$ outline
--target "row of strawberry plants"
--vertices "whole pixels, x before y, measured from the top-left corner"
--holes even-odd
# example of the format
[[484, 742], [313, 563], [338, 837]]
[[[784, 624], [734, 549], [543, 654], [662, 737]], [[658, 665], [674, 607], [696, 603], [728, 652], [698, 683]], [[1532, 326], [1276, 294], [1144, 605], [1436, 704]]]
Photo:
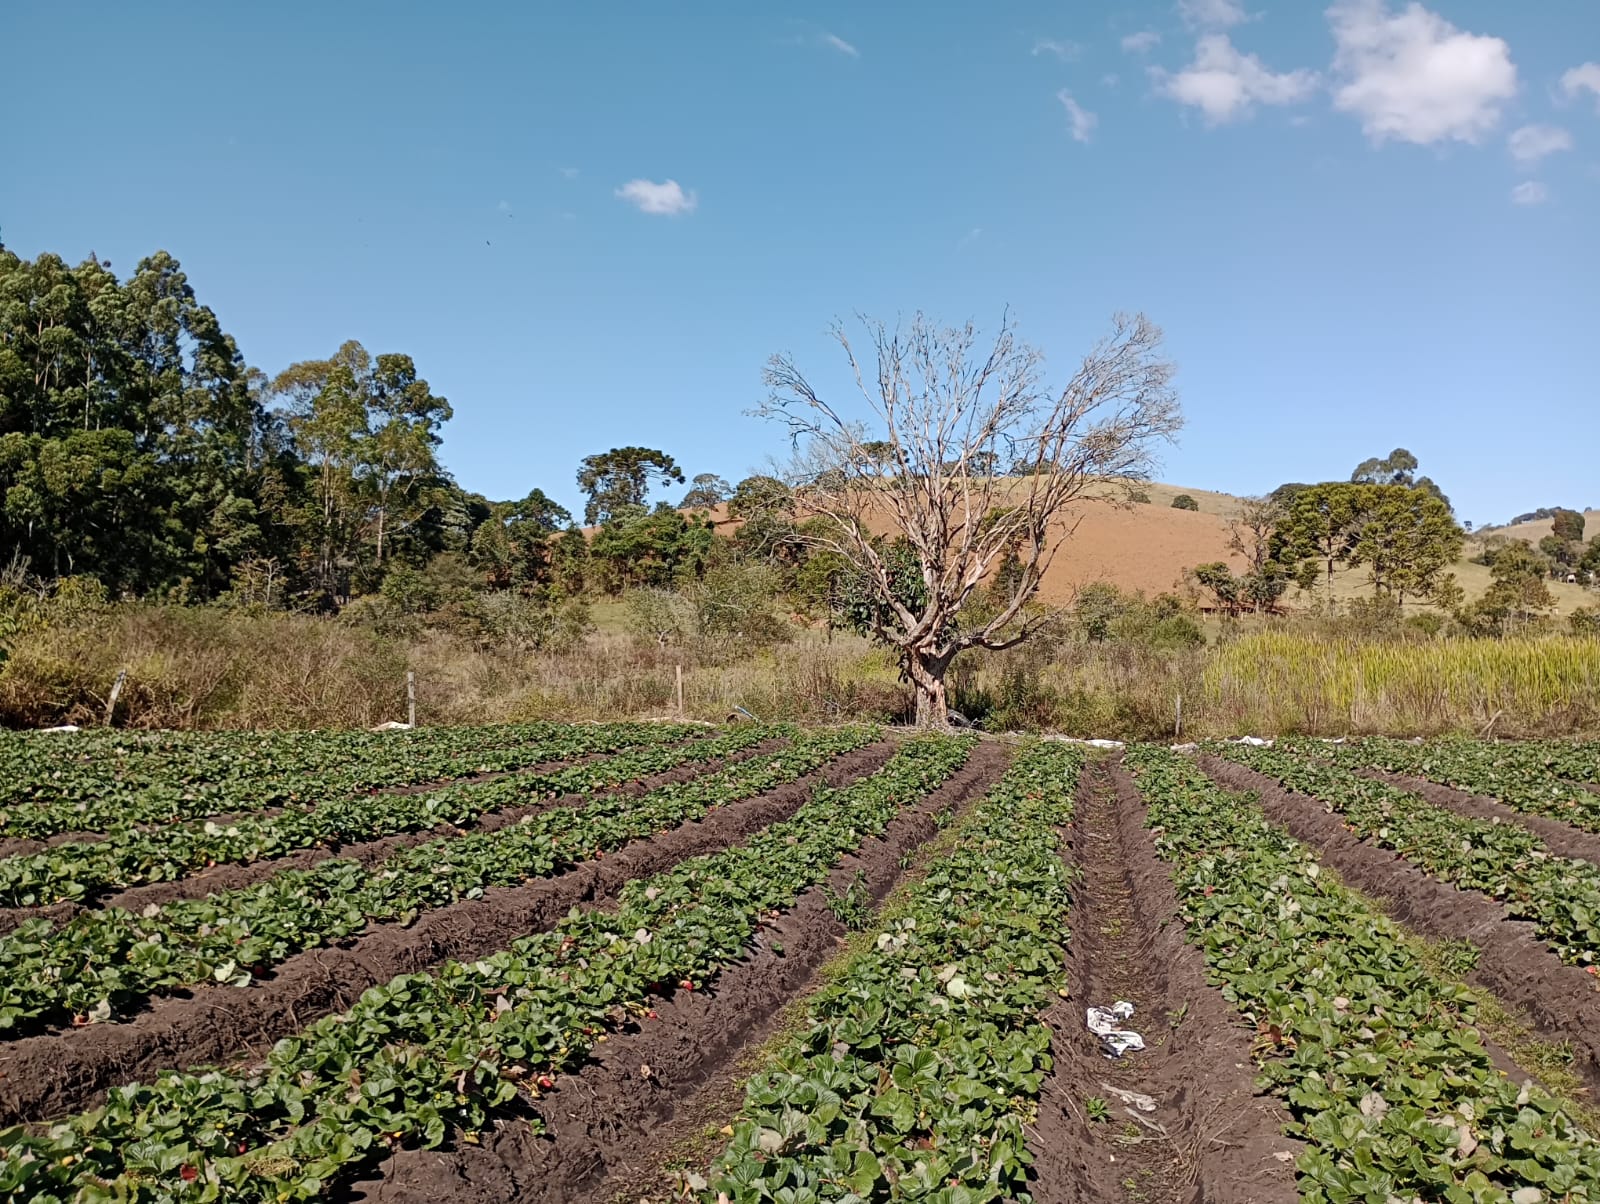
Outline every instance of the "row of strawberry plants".
[[45, 919], [30, 921], [0, 940], [0, 1032], [15, 1033], [70, 1021], [80, 1024], [114, 1019], [155, 993], [211, 980], [243, 986], [294, 953], [360, 933], [370, 922], [408, 921], [421, 911], [480, 896], [490, 887], [509, 886], [558, 873], [627, 843], [705, 816], [712, 808], [770, 791], [876, 739], [876, 729], [858, 727], [809, 733], [787, 748], [684, 783], [669, 784], [636, 798], [602, 797], [584, 807], [547, 810], [501, 830], [438, 839], [397, 853], [370, 869], [348, 859], [333, 859], [307, 870], [286, 872], [249, 887], [147, 908], [141, 915], [115, 908], [83, 912], [58, 928]]
[[552, 931], [520, 939], [508, 950], [470, 964], [449, 963], [436, 973], [405, 975], [365, 993], [351, 1010], [277, 1043], [258, 1072], [243, 1076], [217, 1071], [163, 1075], [151, 1084], [114, 1088], [103, 1107], [49, 1126], [0, 1132], [0, 1199], [56, 1204], [74, 1201], [288, 1201], [318, 1199], [402, 1141], [438, 1145], [452, 1126], [474, 1133], [486, 1124], [491, 1109], [552, 1084], [553, 1075], [581, 1064], [607, 1029], [648, 1012], [650, 997], [674, 989], [689, 990], [744, 954], [762, 922], [826, 876], [842, 855], [885, 829], [895, 814], [945, 781], [969, 755], [970, 739], [928, 736], [904, 745], [879, 772], [841, 789], [820, 791], [793, 816], [737, 846], [627, 885], [615, 911], [576, 911]]
[[0, 905], [25, 906], [82, 898], [96, 892], [177, 878], [214, 864], [263, 861], [305, 848], [360, 841], [447, 824], [464, 825], [484, 814], [546, 797], [609, 788], [683, 765], [712, 760], [735, 753], [793, 729], [750, 725], [716, 738], [625, 750], [607, 759], [476, 783], [465, 783], [416, 794], [386, 794], [340, 800], [307, 809], [293, 809], [269, 816], [247, 816], [223, 825], [208, 821], [158, 829], [121, 832], [94, 843], [72, 843], [0, 860]]
[[11, 778], [0, 806], [0, 837], [43, 838], [67, 832], [96, 832], [269, 807], [531, 766], [540, 762], [684, 740], [701, 731], [684, 725], [625, 724], [578, 726], [549, 723], [477, 729], [454, 728], [389, 734], [376, 746], [354, 741], [348, 734], [314, 736], [335, 743], [314, 746], [318, 755], [277, 756], [270, 747], [248, 756], [242, 749], [225, 758], [226, 773], [198, 770], [182, 757], [157, 758], [133, 772], [103, 765], [58, 767], [37, 776], [18, 774]]
[[1323, 756], [1345, 765], [1379, 769], [1432, 780], [1471, 793], [1493, 797], [1517, 810], [1555, 819], [1592, 832], [1600, 832], [1600, 793], [1589, 790], [1554, 771], [1550, 746], [1539, 744], [1495, 744], [1471, 741], [1440, 741], [1418, 744], [1383, 738], [1370, 738], [1339, 745], [1317, 742], [1291, 742], [1289, 747], [1300, 753]]
[[1029, 1160], [1024, 1126], [1033, 1119], [1050, 1058], [1050, 1032], [1039, 1016], [1062, 982], [1071, 883], [1058, 846], [1057, 828], [1071, 820], [1074, 788], [1085, 758], [1081, 749], [1049, 742], [1026, 749], [955, 836], [955, 846], [887, 914], [874, 943], [853, 957], [808, 1006], [808, 1027], [750, 1082], [731, 1142], [709, 1176], [703, 1200], [751, 1204], [769, 1201], [907, 1197], [979, 1201], [1015, 1199], [1025, 1191]]
[[1267, 820], [1250, 796], [1226, 793], [1186, 759], [1162, 749], [1135, 748], [1127, 755], [1146, 803], [1159, 855], [1169, 863], [1189, 934], [1203, 950], [1211, 979], [1258, 1030], [1256, 1048], [1268, 1085], [1287, 1102], [1296, 1134], [1309, 1144], [1298, 1160], [1300, 1198], [1313, 1204], [1355, 1204], [1420, 1200], [1483, 1204], [1600, 1201], [1600, 1147], [1549, 1096], [1527, 1083], [1519, 1087], [1496, 1069], [1473, 1026], [1475, 1005], [1464, 987], [1434, 978], [1404, 944], [1402, 931], [1324, 873], [1314, 854]]
[[1467, 817], [1388, 784], [1326, 762], [1273, 748], [1226, 745], [1219, 750], [1229, 759], [1269, 775], [1294, 790], [1319, 800], [1337, 812], [1357, 835], [1398, 853], [1428, 873], [1460, 889], [1478, 891], [1505, 904], [1510, 916], [1532, 921], [1538, 934], [1564, 962], [1591, 966], [1600, 956], [1600, 866], [1551, 854], [1533, 833], [1517, 825]]

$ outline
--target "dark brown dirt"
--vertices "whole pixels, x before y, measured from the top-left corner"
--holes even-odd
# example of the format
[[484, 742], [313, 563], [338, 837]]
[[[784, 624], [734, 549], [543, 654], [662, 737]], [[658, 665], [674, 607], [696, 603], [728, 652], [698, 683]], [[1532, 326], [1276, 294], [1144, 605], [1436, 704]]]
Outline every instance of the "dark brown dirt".
[[1438, 880], [1392, 852], [1361, 840], [1319, 800], [1284, 789], [1276, 780], [1227, 760], [1203, 756], [1199, 763], [1216, 780], [1228, 788], [1256, 792], [1267, 815], [1309, 846], [1347, 883], [1376, 900], [1391, 918], [1430, 939], [1466, 940], [1480, 952], [1478, 964], [1466, 980], [1529, 1016], [1545, 1039], [1569, 1042], [1574, 1055], [1573, 1070], [1583, 1078], [1592, 1099], [1600, 1099], [1600, 983], [1579, 968], [1561, 963], [1537, 936], [1532, 923], [1510, 919], [1503, 905], [1480, 893], [1463, 891]]
[[[1232, 1006], [1205, 979], [1203, 956], [1187, 943], [1168, 869], [1156, 856], [1151, 835], [1142, 826], [1144, 808], [1131, 779], [1120, 765], [1097, 760], [1085, 774], [1068, 856], [1083, 875], [1069, 916], [1068, 997], [1047, 1011], [1056, 1065], [1045, 1086], [1040, 1116], [1030, 1144], [1035, 1156], [1033, 1196], [1040, 1204], [1120, 1201], [1171, 1204], [1289, 1204], [1297, 1198], [1293, 1166], [1300, 1144], [1282, 1135], [1290, 1120], [1277, 1100], [1257, 1093], [1249, 1032]], [[1121, 999], [1135, 1003], [1128, 1025], [1143, 1035], [1147, 1049], [1109, 1060], [1085, 1025], [1085, 1009]], [[1116, 1097], [1116, 1089], [1151, 1097], [1156, 1110], [1143, 1113]], [[1111, 1119], [1090, 1121], [1086, 1100], [1105, 1099]]]
[[820, 780], [836, 785], [872, 771], [891, 756], [893, 745], [883, 742], [841, 757], [822, 770], [763, 795], [715, 809], [706, 818], [625, 846], [621, 850], [552, 878], [487, 891], [484, 897], [426, 912], [414, 925], [376, 924], [348, 945], [313, 949], [284, 961], [270, 976], [242, 989], [211, 984], [163, 999], [126, 1023], [97, 1025], [0, 1045], [0, 1125], [64, 1114], [94, 1106], [113, 1085], [145, 1079], [161, 1070], [259, 1056], [275, 1041], [328, 1014], [348, 1008], [368, 987], [451, 960], [474, 960], [502, 948], [521, 935], [550, 928], [574, 906], [607, 900], [630, 879], [664, 871], [684, 859], [719, 849], [795, 812]]
[[[831, 912], [824, 887], [809, 890], [759, 934], [750, 956], [718, 975], [707, 990], [676, 994], [656, 1006], [657, 1019], [612, 1036], [576, 1075], [564, 1077], [538, 1108], [549, 1135], [532, 1134], [527, 1111], [505, 1115], [476, 1145], [459, 1141], [444, 1150], [400, 1150], [347, 1197], [365, 1204], [475, 1204], [528, 1198], [563, 1202], [662, 1199], [663, 1164], [679, 1144], [704, 1129], [708, 1117], [731, 1118], [743, 1101], [744, 1076], [740, 1055], [771, 1037], [786, 1004], [811, 990], [818, 972], [846, 938], [846, 929]], [[874, 906], [883, 900], [902, 876], [901, 859], [937, 834], [935, 818], [980, 796], [1004, 770], [1008, 755], [1001, 744], [985, 741], [945, 785], [894, 820], [881, 839], [869, 839], [830, 874], [828, 887], [842, 893], [863, 873]]]
[[[718, 760], [685, 764], [611, 790], [568, 794], [482, 814], [475, 823], [459, 828], [445, 823], [424, 831], [397, 834], [368, 841], [315, 846], [267, 860], [215, 866], [174, 880], [153, 883], [110, 893], [88, 904], [65, 902], [30, 908], [0, 908], [0, 936], [8, 932], [27, 919], [46, 918], [59, 925], [89, 907], [119, 907], [130, 910], [247, 887], [289, 870], [306, 869], [333, 858], [350, 859], [371, 867], [395, 853], [432, 840], [474, 832], [493, 832], [552, 807], [586, 804], [599, 797], [632, 797], [669, 784], [691, 780], [780, 747], [787, 742], [773, 739]], [[543, 765], [546, 770], [562, 768], [569, 762]]]
[[1561, 856], [1580, 859], [1600, 864], [1600, 836], [1559, 821], [1519, 811], [1491, 797], [1475, 795], [1421, 778], [1375, 770], [1363, 771], [1368, 776], [1421, 796], [1430, 802], [1468, 817], [1518, 825], [1537, 835], [1551, 851]]

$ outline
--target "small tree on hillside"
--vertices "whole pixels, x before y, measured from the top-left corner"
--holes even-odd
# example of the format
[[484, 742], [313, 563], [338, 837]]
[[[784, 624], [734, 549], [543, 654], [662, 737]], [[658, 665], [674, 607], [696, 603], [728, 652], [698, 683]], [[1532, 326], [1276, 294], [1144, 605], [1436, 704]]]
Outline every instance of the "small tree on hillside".
[[[1007, 649], [1035, 632], [1043, 616], [1027, 607], [1060, 545], [1077, 526], [1068, 509], [1093, 485], [1147, 480], [1156, 444], [1182, 426], [1169, 363], [1160, 356], [1161, 331], [1142, 316], [1118, 318], [1059, 393], [1045, 391], [1040, 353], [1017, 339], [1008, 317], [991, 346], [980, 348], [975, 327], [940, 328], [919, 313], [905, 329], [867, 321], [872, 361], [862, 364], [842, 327], [834, 329], [876, 427], [872, 431], [812, 385], [789, 357], [774, 357], [764, 375], [771, 394], [760, 414], [785, 423], [801, 453], [796, 470], [800, 510], [818, 518], [806, 537], [849, 565], [865, 628], [895, 650], [916, 692], [919, 725], [947, 724], [946, 673], [954, 657], [965, 648]], [[960, 623], [963, 605], [1004, 560], [1010, 563], [1010, 595], [969, 627]], [[1018, 480], [991, 475], [994, 464], [1026, 464], [1030, 473]], [[873, 533], [886, 525], [899, 536], [889, 542]]]
[[1185, 494], [1180, 494], [1175, 497], [1171, 503], [1171, 508], [1190, 511], [1198, 511], [1199, 507], [1198, 502], [1191, 495]]

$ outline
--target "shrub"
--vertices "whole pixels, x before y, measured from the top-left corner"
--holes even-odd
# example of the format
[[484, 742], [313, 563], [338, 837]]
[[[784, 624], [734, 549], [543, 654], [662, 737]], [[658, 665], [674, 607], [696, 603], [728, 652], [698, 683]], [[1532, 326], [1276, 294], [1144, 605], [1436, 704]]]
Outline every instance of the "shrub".
[[1190, 495], [1186, 494], [1179, 494], [1173, 500], [1171, 504], [1171, 508], [1192, 511], [1199, 511], [1198, 501]]

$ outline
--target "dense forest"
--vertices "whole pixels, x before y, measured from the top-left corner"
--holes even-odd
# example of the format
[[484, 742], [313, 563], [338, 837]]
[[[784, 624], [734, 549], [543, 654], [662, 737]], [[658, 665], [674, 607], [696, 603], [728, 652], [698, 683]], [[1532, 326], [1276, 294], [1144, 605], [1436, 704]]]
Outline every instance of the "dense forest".
[[[706, 532], [668, 507], [645, 509], [649, 485], [685, 480], [672, 458], [651, 449], [619, 448], [587, 458], [577, 474], [589, 500], [585, 521], [607, 527], [591, 549], [571, 514], [535, 487], [522, 499], [496, 501], [460, 488], [439, 460], [441, 430], [453, 412], [404, 353], [373, 354], [354, 341], [270, 376], [250, 364], [167, 252], [150, 255], [124, 280], [94, 256], [74, 267], [47, 253], [29, 262], [0, 247], [0, 565], [16, 580], [94, 579], [110, 594], [192, 603], [231, 599], [297, 609], [332, 610], [420, 568], [446, 553], [487, 589], [659, 583], [709, 544]], [[702, 476], [685, 500], [713, 504], [731, 491], [719, 479]]]

